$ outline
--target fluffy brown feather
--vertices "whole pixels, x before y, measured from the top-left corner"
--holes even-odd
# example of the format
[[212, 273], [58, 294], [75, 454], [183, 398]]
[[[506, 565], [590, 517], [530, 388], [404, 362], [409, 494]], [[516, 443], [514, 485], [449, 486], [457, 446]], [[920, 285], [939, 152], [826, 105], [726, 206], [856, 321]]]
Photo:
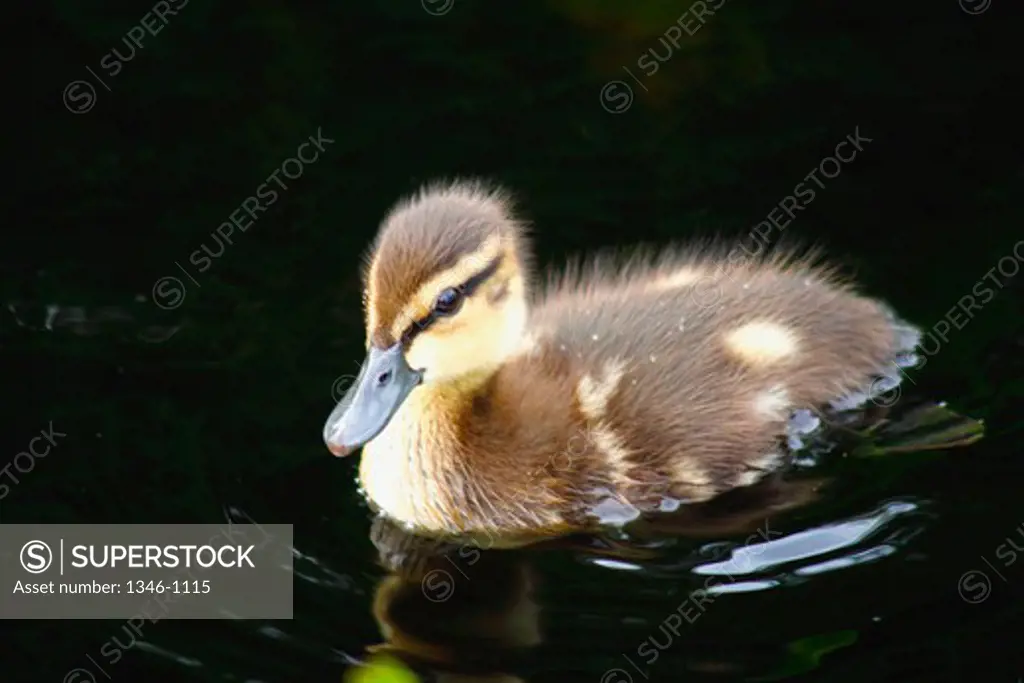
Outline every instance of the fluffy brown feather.
[[462, 256], [476, 252], [490, 237], [501, 236], [520, 247], [519, 255], [525, 264], [529, 252], [525, 222], [512, 219], [513, 199], [508, 190], [477, 180], [457, 180], [426, 185], [416, 194], [397, 203], [383, 220], [364, 269], [364, 300], [371, 339], [376, 339], [380, 346], [387, 346], [396, 341], [390, 331], [403, 308], [419, 288], [433, 277], [452, 267]]

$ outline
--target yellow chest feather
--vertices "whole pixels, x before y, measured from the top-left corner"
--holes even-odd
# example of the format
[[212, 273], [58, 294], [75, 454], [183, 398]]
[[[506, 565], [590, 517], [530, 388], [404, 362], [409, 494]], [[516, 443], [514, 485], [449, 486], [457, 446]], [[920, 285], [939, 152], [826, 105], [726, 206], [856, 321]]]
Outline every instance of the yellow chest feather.
[[403, 409], [379, 436], [364, 447], [361, 459], [359, 477], [366, 496], [389, 517], [409, 527], [434, 532], [453, 532], [453, 514], [449, 497], [440, 485], [435, 473], [426, 466], [437, 454], [429, 451], [439, 447], [423, 438], [421, 427], [402, 414], [409, 412]]

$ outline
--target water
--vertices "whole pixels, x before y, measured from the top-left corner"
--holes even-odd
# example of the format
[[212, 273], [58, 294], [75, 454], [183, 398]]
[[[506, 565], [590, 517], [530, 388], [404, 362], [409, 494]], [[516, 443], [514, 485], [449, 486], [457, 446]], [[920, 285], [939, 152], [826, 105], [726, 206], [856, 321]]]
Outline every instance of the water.
[[[3, 466], [40, 433], [54, 434], [53, 450], [3, 480], [0, 522], [218, 522], [226, 518], [295, 524], [295, 618], [290, 621], [161, 621], [134, 632], [124, 621], [19, 622], [4, 640], [5, 681], [340, 681], [388, 641], [426, 677], [431, 670], [504, 672], [525, 681], [1019, 681], [1024, 675], [1020, 401], [1024, 393], [1020, 136], [1019, 115], [1015, 25], [1002, 15], [1011, 3], [946, 2], [892, 7], [726, 2], [694, 32], [672, 30], [689, 4], [533, 2], [511, 9], [501, 4], [386, 1], [239, 8], [191, 1], [156, 36], [148, 32], [114, 78], [102, 60], [146, 14], [141, 8], [111, 6], [98, 14], [69, 3], [34, 5], [23, 25], [44, 31], [22, 63], [32, 76], [11, 89], [12, 111], [36, 107], [12, 136], [0, 278], [0, 358], [6, 391]], [[962, 425], [921, 412], [867, 439], [805, 452], [779, 502], [805, 502], [783, 510], [739, 506], [728, 519], [695, 516], [673, 532], [653, 523], [556, 548], [424, 559], [414, 569], [432, 580], [393, 576], [379, 561], [409, 561], [404, 544], [372, 520], [355, 487], [355, 459], [332, 459], [320, 439], [323, 421], [362, 358], [359, 259], [385, 209], [421, 181], [458, 174], [483, 174], [512, 186], [533, 225], [541, 266], [592, 248], [720, 234], [757, 246], [791, 238], [820, 243], [872, 292], [925, 330], [925, 364], [903, 388], [986, 422], [987, 437], [969, 444]], [[282, 188], [269, 178], [313, 136], [319, 155]], [[854, 139], [860, 149], [829, 178], [818, 170], [841, 141]], [[92, 79], [95, 101], [60, 98], [69, 82]], [[794, 197], [803, 208], [775, 224]]]
[[[422, 673], [457, 670], [511, 674], [522, 680], [779, 680], [805, 675], [834, 679], [968, 680], [985, 661], [995, 660], [1009, 678], [1019, 664], [1016, 643], [1024, 531], [1015, 492], [997, 484], [1008, 439], [997, 432], [977, 441], [977, 426], [930, 401], [917, 404], [907, 396], [886, 426], [850, 442], [811, 441], [770, 508], [741, 502], [705, 518], [689, 519], [682, 535], [658, 521], [553, 548], [506, 552], [462, 548], [445, 558], [418, 549], [423, 543], [373, 518], [355, 491], [352, 465], [318, 452], [322, 446], [310, 442], [304, 463], [250, 473], [245, 449], [222, 447], [239, 458], [220, 467], [213, 444], [196, 449], [187, 480], [138, 470], [133, 483], [105, 479], [102, 469], [116, 466], [90, 455], [121, 453], [124, 446], [160, 438], [159, 407], [142, 426], [123, 419], [123, 408], [86, 432], [82, 418], [66, 414], [53, 418], [68, 438], [45, 460], [10, 495], [31, 495], [34, 476], [62, 490], [69, 515], [97, 522], [123, 518], [165, 521], [182, 514], [241, 522], [295, 522], [295, 619], [289, 622], [167, 622], [144, 625], [141, 635], [116, 622], [62, 624], [59, 639], [79, 637], [84, 654], [64, 658], [94, 672], [125, 678], [162, 671], [184, 680], [235, 681], [337, 680], [343, 671], [366, 666], [372, 645], [388, 642]], [[133, 333], [151, 328], [131, 305], [92, 317], [88, 308], [16, 307], [25, 338], [70, 348], [100, 338], [136, 353], [171, 352]], [[77, 360], [61, 395], [123, 396], [152, 391], [183, 405], [216, 406], [209, 375], [230, 376], [221, 366], [163, 380], [158, 393], [144, 366], [112, 368], [101, 386]], [[255, 452], [272, 451], [220, 414], [196, 414], [219, 440], [240, 436]], [[817, 500], [780, 513], [774, 510], [813, 492]], [[43, 515], [49, 522], [70, 516], [56, 506]], [[77, 472], [61, 489], [60, 464]], [[270, 439], [282, 448], [297, 428]], [[232, 387], [222, 398], [241, 404]], [[207, 487], [211, 495], [183, 499]], [[148, 463], [174, 471], [174, 462]]]

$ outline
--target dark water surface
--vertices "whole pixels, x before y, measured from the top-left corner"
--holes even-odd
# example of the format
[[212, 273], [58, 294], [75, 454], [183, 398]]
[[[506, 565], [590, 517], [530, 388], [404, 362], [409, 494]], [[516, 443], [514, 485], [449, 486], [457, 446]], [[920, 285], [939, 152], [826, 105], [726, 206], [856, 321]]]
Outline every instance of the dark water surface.
[[[489, 668], [530, 681], [826, 680], [831, 681], [1019, 681], [1024, 675], [1024, 527], [1019, 406], [1024, 387], [1022, 155], [1016, 32], [1009, 0], [954, 0], [897, 4], [708, 2], [719, 9], [696, 24], [688, 2], [521, 2], [204, 3], [190, 0], [154, 31], [139, 28], [151, 4], [42, 2], [11, 24], [34, 31], [8, 96], [25, 123], [9, 127], [0, 345], [7, 391], [4, 465], [43, 429], [61, 432], [48, 456], [5, 470], [2, 522], [219, 522], [227, 518], [295, 524], [295, 618], [290, 621], [160, 621], [133, 635], [121, 621], [8, 622], [3, 679], [14, 681], [102, 680], [336, 681], [388, 638], [451, 669]], [[593, 540], [584, 548], [458, 555], [428, 567], [430, 581], [391, 579], [378, 563], [369, 513], [355, 490], [355, 459], [332, 459], [320, 439], [322, 424], [363, 350], [358, 271], [363, 251], [390, 203], [425, 180], [459, 174], [485, 175], [517, 190], [545, 266], [592, 248], [720, 234], [760, 247], [789, 237], [821, 244], [866, 286], [925, 329], [925, 363], [901, 386], [986, 422], [987, 438], [966, 447], [854, 457], [836, 451], [797, 476], [832, 479], [815, 502], [786, 513], [754, 515], [750, 530]]]

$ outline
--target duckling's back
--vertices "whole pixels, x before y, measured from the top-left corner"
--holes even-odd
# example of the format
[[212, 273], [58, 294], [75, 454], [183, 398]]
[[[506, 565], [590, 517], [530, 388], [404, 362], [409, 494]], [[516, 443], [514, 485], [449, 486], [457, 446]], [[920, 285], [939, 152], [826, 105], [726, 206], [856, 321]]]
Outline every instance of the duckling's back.
[[693, 501], [706, 499], [732, 487], [751, 484], [780, 462], [787, 425], [795, 411], [858, 402], [899, 382], [901, 367], [907, 365], [920, 336], [918, 330], [896, 319], [885, 305], [860, 295], [809, 260], [777, 255], [767, 259], [725, 258], [708, 253], [690, 258], [664, 257], [659, 261], [640, 259], [616, 266], [605, 258], [575, 270], [551, 287], [532, 309], [531, 324], [539, 350], [566, 359], [581, 421], [587, 426], [591, 448], [603, 464], [605, 481], [632, 501], [656, 504], [663, 495]]

